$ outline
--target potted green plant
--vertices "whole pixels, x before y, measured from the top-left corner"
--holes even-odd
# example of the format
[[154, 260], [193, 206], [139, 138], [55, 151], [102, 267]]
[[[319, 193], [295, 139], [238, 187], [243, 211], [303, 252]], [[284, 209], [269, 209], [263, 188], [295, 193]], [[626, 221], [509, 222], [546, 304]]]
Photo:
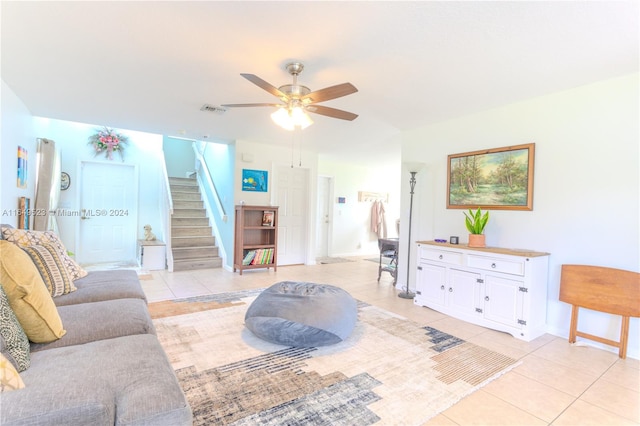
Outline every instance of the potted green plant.
[[487, 211], [483, 213], [479, 207], [474, 213], [470, 208], [468, 214], [464, 211], [465, 219], [465, 223], [466, 227], [470, 233], [468, 247], [486, 247], [485, 235], [483, 233], [484, 229], [487, 224], [489, 217], [489, 212]]

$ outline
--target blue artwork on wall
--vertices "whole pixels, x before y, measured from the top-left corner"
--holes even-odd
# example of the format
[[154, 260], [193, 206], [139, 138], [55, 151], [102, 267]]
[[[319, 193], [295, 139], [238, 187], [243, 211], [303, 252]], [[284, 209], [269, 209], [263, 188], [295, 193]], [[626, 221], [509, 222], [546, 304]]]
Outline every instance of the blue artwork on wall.
[[268, 186], [268, 171], [244, 169], [242, 171], [242, 191], [261, 192], [267, 192]]

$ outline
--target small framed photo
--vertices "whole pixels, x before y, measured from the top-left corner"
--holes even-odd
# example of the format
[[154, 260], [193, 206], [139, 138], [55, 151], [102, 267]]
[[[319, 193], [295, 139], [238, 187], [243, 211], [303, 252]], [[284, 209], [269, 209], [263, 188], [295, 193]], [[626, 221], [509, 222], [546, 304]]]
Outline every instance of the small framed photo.
[[274, 226], [274, 211], [264, 211], [263, 214], [262, 222], [262, 226], [270, 226], [270, 227]]

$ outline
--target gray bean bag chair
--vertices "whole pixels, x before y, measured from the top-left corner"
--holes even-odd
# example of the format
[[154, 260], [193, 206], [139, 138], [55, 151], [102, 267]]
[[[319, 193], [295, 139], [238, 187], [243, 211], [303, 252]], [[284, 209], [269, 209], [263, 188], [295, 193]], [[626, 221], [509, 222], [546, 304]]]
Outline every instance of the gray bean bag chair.
[[245, 316], [245, 326], [260, 338], [270, 342], [288, 346], [305, 347], [313, 347], [329, 345], [341, 342], [351, 334], [357, 320], [357, 304], [351, 295], [342, 289], [331, 285], [300, 282], [285, 281], [276, 284], [263, 291], [249, 307]]

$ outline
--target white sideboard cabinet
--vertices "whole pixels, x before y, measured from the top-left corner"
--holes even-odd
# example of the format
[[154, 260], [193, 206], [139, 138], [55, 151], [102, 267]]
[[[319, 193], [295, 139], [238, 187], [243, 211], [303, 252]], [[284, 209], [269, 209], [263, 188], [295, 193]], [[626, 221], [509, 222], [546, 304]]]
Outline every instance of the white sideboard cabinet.
[[499, 248], [470, 248], [466, 245], [457, 245], [427, 241], [418, 241], [418, 254], [415, 304], [433, 309], [459, 319], [489, 328], [509, 333], [521, 340], [530, 341], [546, 332], [546, 320], [548, 265], [549, 253]]

